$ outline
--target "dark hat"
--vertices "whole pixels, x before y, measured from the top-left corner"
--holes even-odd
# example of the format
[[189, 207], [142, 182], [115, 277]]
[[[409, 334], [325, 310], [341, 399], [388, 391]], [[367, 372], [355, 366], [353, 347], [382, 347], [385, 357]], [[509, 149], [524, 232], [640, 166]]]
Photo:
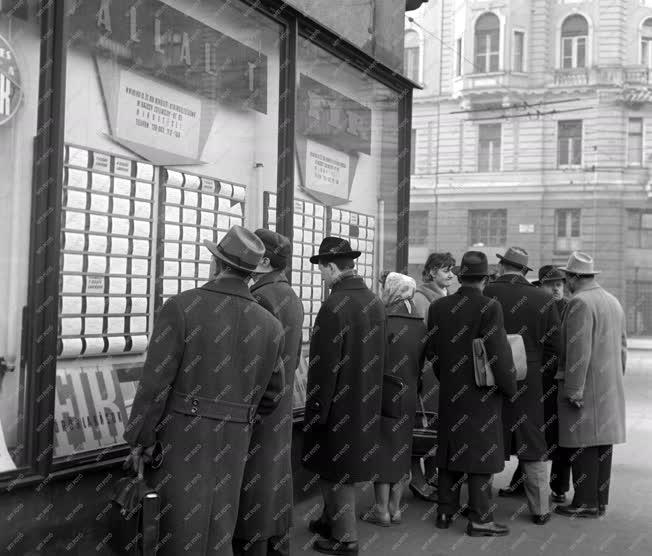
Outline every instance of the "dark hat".
[[454, 273], [459, 277], [481, 277], [489, 275], [489, 267], [486, 255], [482, 252], [478, 251], [467, 251], [463, 256], [460, 265], [454, 269]]
[[258, 266], [265, 252], [265, 247], [262, 241], [252, 232], [241, 226], [233, 225], [229, 230], [223, 239], [217, 244], [208, 240], [204, 240], [203, 244], [215, 257], [223, 261], [231, 267], [247, 272], [266, 273], [270, 272], [270, 269], [262, 268]]
[[328, 260], [345, 257], [355, 259], [361, 255], [360, 251], [351, 250], [351, 244], [346, 240], [338, 237], [328, 236], [322, 240], [318, 254], [314, 255], [309, 259], [312, 264], [318, 264], [321, 258]]
[[538, 274], [538, 280], [532, 282], [533, 285], [540, 286], [543, 282], [558, 281], [566, 281], [566, 278], [563, 272], [553, 265], [544, 265], [539, 269]]
[[496, 254], [499, 260], [501, 261], [526, 270], [532, 271], [533, 269], [528, 266], [528, 253], [523, 248], [517, 247], [511, 247], [507, 249], [504, 255]]
[[268, 257], [273, 267], [278, 268], [284, 268], [288, 263], [291, 257], [292, 253], [290, 240], [285, 236], [276, 232], [266, 229], [257, 229], [254, 233], [263, 243], [265, 247], [264, 257]]

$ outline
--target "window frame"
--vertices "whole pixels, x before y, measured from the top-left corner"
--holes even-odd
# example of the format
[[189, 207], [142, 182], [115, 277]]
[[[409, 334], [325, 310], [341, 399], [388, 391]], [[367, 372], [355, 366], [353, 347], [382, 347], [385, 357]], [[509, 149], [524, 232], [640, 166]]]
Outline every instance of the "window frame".
[[[474, 51], [473, 56], [474, 74], [484, 74], [497, 73], [502, 71], [501, 54], [502, 48], [501, 33], [502, 23], [500, 17], [495, 13], [491, 11], [487, 11], [478, 16], [474, 24]], [[482, 19], [487, 16], [495, 18], [497, 22], [497, 28], [489, 31], [478, 31], [478, 25]], [[484, 61], [481, 68], [479, 61], [481, 57]], [[492, 44], [492, 38], [495, 38], [496, 44]], [[482, 50], [480, 42], [484, 42]], [[495, 68], [492, 62], [495, 58]], [[491, 48], [495, 46], [495, 50]]]
[[[404, 75], [413, 81], [420, 83], [422, 82], [423, 65], [422, 61], [423, 51], [423, 42], [421, 34], [415, 28], [406, 28], [404, 31], [404, 45], [405, 45], [408, 34], [413, 33], [416, 37], [416, 41], [417, 45], [408, 47], [404, 46], [403, 56], [404, 66]], [[411, 56], [414, 61], [414, 67], [413, 76], [408, 70], [408, 61]]]
[[[584, 160], [583, 146], [584, 144], [584, 120], [580, 119], [575, 119], [573, 120], [557, 120], [557, 167], [561, 169], [570, 168], [581, 168]], [[562, 139], [571, 139], [566, 137], [562, 138], [561, 133], [562, 124], [569, 124], [572, 122], [579, 122], [581, 127], [579, 137], [579, 162], [576, 163], [572, 162], [573, 158], [574, 150], [572, 147], [575, 143], [569, 141], [567, 149], [568, 161], [567, 163], [562, 163], [561, 158], [561, 143]]]
[[[506, 245], [507, 241], [508, 213], [507, 209], [501, 208], [496, 209], [468, 209], [467, 216], [467, 234], [468, 232], [467, 244], [470, 246], [481, 244], [486, 247], [500, 247]], [[491, 239], [495, 236], [500, 236], [501, 241], [497, 243], [492, 243], [488, 241], [473, 241], [473, 233], [482, 227], [481, 223], [473, 222], [477, 218], [486, 218], [486, 223], [487, 239]], [[496, 233], [491, 233], [492, 218], [498, 218], [502, 220], [501, 225], [501, 229]], [[481, 240], [484, 238], [476, 238]]]
[[[503, 136], [503, 127], [501, 122], [494, 122], [492, 123], [486, 123], [478, 124], [477, 131], [477, 151], [476, 168], [477, 172], [481, 173], [501, 172], [503, 165], [503, 154], [502, 150]], [[496, 138], [487, 140], [489, 149], [489, 153], [487, 157], [487, 167], [485, 168], [481, 167], [482, 143], [482, 129], [486, 129], [498, 126], [497, 143], [498, 141], [498, 150], [497, 157], [495, 152], [496, 146], [495, 147]], [[497, 168], [493, 167], [496, 162], [497, 164]]]
[[[526, 52], [527, 52], [526, 33], [524, 29], [514, 27], [512, 35], [512, 72], [521, 74], [523, 73], [527, 73]], [[517, 53], [516, 49], [517, 41], [517, 35], [520, 35], [522, 40], [520, 58], [520, 69], [517, 68], [516, 57]]]
[[[640, 47], [638, 52], [639, 64], [642, 65], [648, 69], [652, 69], [652, 17], [645, 17], [641, 22], [639, 28], [639, 45]], [[651, 24], [647, 26], [644, 24], [649, 20]], [[645, 32], [646, 26], [650, 30]], [[647, 60], [643, 59], [647, 56]]]
[[[652, 210], [647, 209], [627, 209], [627, 225], [625, 237], [625, 242], [626, 248], [639, 249], [652, 249], [652, 225], [649, 227], [643, 225], [643, 215], [648, 214], [652, 220]], [[632, 226], [632, 218], [636, 218], [637, 222], [636, 226]], [[646, 233], [647, 238], [649, 235], [649, 240], [643, 241], [643, 234]], [[635, 237], [635, 241], [629, 241]]]
[[[581, 208], [559, 208], [555, 210], [555, 252], [569, 252], [581, 249], [582, 239], [582, 215]], [[560, 224], [563, 220], [565, 234], [559, 235]], [[574, 223], [575, 216], [577, 220], [577, 234], [573, 234]]]
[[[584, 70], [590, 67], [592, 62], [591, 51], [591, 43], [592, 27], [590, 19], [583, 13], [577, 12], [573, 12], [565, 15], [561, 20], [558, 29], [558, 34], [557, 47], [559, 50], [559, 55], [557, 59], [558, 68], [562, 71]], [[586, 35], [564, 35], [564, 24], [571, 18], [577, 16], [583, 18], [586, 24]], [[583, 64], [579, 66], [578, 61], [579, 46], [581, 41], [583, 41], [584, 57]], [[566, 46], [569, 42], [571, 50], [570, 55], [570, 66], [565, 65], [565, 60], [568, 58], [565, 53]]]
[[[626, 156], [627, 166], [636, 167], [641, 167], [643, 164], [645, 148], [645, 121], [643, 117], [629, 117], [627, 123]], [[640, 137], [640, 150], [638, 160], [633, 159], [631, 158], [632, 150], [631, 151], [633, 137]], [[631, 127], [633, 121], [638, 121], [640, 124], [640, 132], [636, 133], [633, 133]]]
[[456, 48], [455, 77], [462, 77], [463, 73], [463, 64], [464, 60], [463, 51], [463, 37], [458, 37], [456, 40]]

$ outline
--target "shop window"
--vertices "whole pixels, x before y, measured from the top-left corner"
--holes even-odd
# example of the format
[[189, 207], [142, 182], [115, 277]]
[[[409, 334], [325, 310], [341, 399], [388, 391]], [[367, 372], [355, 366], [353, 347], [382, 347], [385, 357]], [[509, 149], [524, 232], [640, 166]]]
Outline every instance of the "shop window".
[[426, 245], [428, 238], [428, 233], [429, 211], [410, 211], [409, 239], [411, 245]]
[[627, 213], [628, 220], [627, 235], [627, 247], [633, 248], [652, 249], [652, 211], [628, 210]]
[[575, 14], [568, 17], [564, 20], [561, 30], [561, 65], [562, 69], [567, 69], [582, 68], [586, 67], [587, 48], [589, 31], [587, 21], [583, 16]]
[[627, 154], [627, 160], [629, 165], [639, 166], [642, 164], [643, 152], [643, 118], [629, 118], [628, 123]]
[[636, 280], [629, 279], [626, 283], [626, 300], [627, 332], [629, 336], [652, 336], [652, 281]]
[[480, 124], [478, 127], [478, 160], [477, 162], [478, 172], [491, 172], [500, 171], [501, 167], [501, 142], [502, 128], [501, 124]]
[[582, 120], [567, 120], [558, 122], [558, 167], [578, 166], [582, 164], [582, 131], [583, 125]]
[[499, 18], [494, 13], [486, 13], [478, 18], [475, 27], [475, 73], [486, 73], [499, 71], [500, 24]]
[[555, 211], [556, 232], [555, 249], [558, 251], [572, 251], [581, 249], [581, 234], [580, 223], [581, 213], [580, 209], [559, 209]]
[[456, 55], [455, 75], [459, 77], [462, 75], [463, 59], [463, 45], [462, 38], [458, 38], [456, 42], [456, 48], [455, 57]]
[[497, 247], [504, 246], [507, 241], [507, 209], [494, 209], [492, 210], [469, 210], [468, 215], [468, 223], [469, 245], [479, 247], [488, 246]]
[[648, 68], [652, 68], [652, 18], [648, 18], [642, 23], [641, 30], [640, 55], [640, 64], [641, 64]]
[[418, 33], [412, 30], [410, 30], [405, 33], [404, 60], [404, 71], [406, 76], [410, 79], [417, 82], [420, 81], [420, 41]]
[[513, 72], [525, 72], [525, 33], [521, 31], [515, 31], [513, 37]]

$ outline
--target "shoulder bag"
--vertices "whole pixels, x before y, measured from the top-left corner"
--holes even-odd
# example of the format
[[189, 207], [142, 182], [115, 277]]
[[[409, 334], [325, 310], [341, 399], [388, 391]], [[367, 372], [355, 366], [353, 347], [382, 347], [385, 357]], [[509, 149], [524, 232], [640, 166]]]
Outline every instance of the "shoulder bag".
[[[473, 340], [473, 357], [475, 381], [477, 386], [482, 387], [490, 387], [495, 385], [495, 379], [489, 361], [484, 343], [483, 338], [477, 338]], [[511, 349], [514, 365], [512, 369], [516, 376], [517, 381], [525, 380], [527, 373], [527, 357], [522, 336], [518, 334], [507, 334], [507, 339]]]

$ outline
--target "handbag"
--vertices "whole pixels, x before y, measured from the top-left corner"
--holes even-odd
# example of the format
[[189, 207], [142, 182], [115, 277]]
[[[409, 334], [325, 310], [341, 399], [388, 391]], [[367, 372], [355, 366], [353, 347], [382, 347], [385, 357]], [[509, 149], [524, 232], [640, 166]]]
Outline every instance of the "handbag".
[[124, 554], [132, 556], [155, 556], [159, 535], [160, 498], [157, 492], [148, 486], [142, 475], [133, 475], [118, 479], [113, 486], [110, 496], [110, 508], [108, 512], [109, 532], [107, 544], [118, 554]]
[[422, 395], [417, 395], [420, 407], [420, 416], [417, 414], [413, 431], [413, 438], [412, 455], [415, 457], [430, 457], [435, 454], [437, 447], [437, 433], [435, 428], [435, 424], [437, 420], [437, 413], [433, 412], [426, 412], [424, 407]]
[[[490, 387], [495, 385], [495, 378], [490, 365], [483, 339], [481, 338], [475, 338], [472, 343], [474, 371], [476, 385], [480, 387]], [[516, 380], [519, 381], [525, 380], [527, 373], [527, 357], [522, 336], [519, 334], [507, 334], [507, 339], [511, 350], [514, 365], [511, 370], [515, 373]]]

